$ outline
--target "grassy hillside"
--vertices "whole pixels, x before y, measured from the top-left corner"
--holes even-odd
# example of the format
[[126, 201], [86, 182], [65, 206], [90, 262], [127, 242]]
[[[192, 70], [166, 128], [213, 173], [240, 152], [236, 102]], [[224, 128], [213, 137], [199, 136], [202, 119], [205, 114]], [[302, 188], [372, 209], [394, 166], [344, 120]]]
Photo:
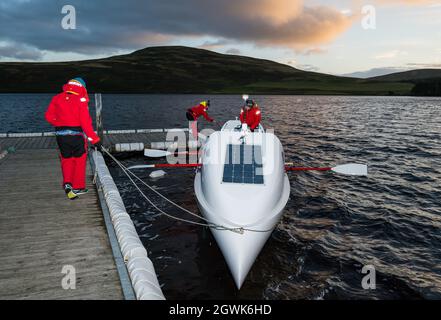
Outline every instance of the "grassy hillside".
[[418, 70], [413, 70], [404, 72], [400, 72], [378, 77], [370, 78], [369, 80], [373, 81], [397, 83], [397, 82], [404, 83], [413, 84], [410, 94], [416, 96], [441, 96], [441, 69], [420, 69]]
[[287, 65], [276, 63], [272, 61], [232, 55], [225, 55], [205, 50], [185, 47], [151, 47], [130, 54], [101, 59], [76, 62], [46, 63], [0, 63], [0, 92], [8, 93], [23, 92], [58, 92], [62, 84], [71, 77], [81, 76], [87, 80], [89, 92], [116, 93], [241, 93], [246, 92], [252, 94], [297, 94], [386, 95], [409, 95], [414, 85], [413, 83], [375, 80], [375, 81], [335, 76], [298, 70]]
[[436, 78], [441, 79], [441, 69], [417, 69], [419, 70], [414, 70], [402, 72], [394, 73], [382, 76], [369, 78], [368, 80], [380, 81], [385, 82], [417, 82], [423, 80], [435, 79]]

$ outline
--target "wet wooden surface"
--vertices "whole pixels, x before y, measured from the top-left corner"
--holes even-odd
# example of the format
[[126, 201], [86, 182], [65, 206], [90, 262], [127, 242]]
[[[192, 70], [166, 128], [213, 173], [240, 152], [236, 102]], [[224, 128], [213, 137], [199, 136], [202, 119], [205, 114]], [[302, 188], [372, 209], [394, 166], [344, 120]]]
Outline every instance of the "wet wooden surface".
[[[42, 137], [38, 138], [10, 138], [0, 139], [0, 147], [5, 148], [13, 145], [17, 150], [0, 161], [0, 250], [0, 299], [123, 299], [122, 289], [109, 242], [100, 205], [95, 187], [92, 183], [91, 171], [88, 167], [88, 183], [89, 193], [73, 201], [68, 199], [61, 188], [62, 178], [56, 145], [54, 137]], [[62, 272], [63, 266], [73, 266], [76, 272], [76, 289], [64, 290], [61, 282], [65, 276]]]

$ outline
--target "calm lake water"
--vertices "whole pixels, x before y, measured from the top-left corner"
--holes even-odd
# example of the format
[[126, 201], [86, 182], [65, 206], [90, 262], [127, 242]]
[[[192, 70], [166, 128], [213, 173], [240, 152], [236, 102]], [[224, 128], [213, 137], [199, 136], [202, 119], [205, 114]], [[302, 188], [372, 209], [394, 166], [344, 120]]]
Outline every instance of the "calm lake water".
[[[441, 98], [383, 97], [272, 96], [254, 96], [263, 111], [263, 125], [268, 128], [273, 128], [285, 147], [287, 160], [302, 166], [326, 166], [352, 162], [369, 164], [369, 177], [352, 177], [323, 173], [290, 173], [291, 195], [282, 220], [258, 258], [240, 292], [236, 290], [226, 264], [209, 230], [170, 220], [162, 216], [143, 200], [121, 172], [108, 160], [109, 165], [130, 214], [156, 268], [165, 296], [170, 299], [380, 299], [441, 299]], [[242, 102], [240, 96], [219, 95], [211, 96], [177, 95], [103, 95], [104, 122], [107, 129], [185, 127], [185, 109], [203, 99], [211, 98], [211, 115], [222, 122], [237, 117]], [[51, 95], [0, 95], [0, 132], [29, 132], [51, 130], [42, 117]], [[188, 169], [170, 171], [163, 179], [151, 180], [146, 172], [140, 172], [141, 177], [167, 196], [190, 210], [198, 212], [193, 189], [193, 171]], [[361, 285], [364, 265], [373, 265], [376, 270], [377, 289], [365, 291]], [[126, 165], [143, 163], [147, 160], [140, 156], [120, 155]], [[184, 215], [156, 199], [169, 212]]]

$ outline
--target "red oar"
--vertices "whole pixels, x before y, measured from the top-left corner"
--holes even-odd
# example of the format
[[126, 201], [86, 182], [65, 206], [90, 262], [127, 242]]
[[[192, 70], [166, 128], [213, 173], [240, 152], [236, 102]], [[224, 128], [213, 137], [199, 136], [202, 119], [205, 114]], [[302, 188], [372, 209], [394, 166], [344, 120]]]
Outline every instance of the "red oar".
[[334, 167], [295, 167], [287, 165], [285, 168], [286, 171], [331, 171], [342, 174], [349, 175], [366, 176], [368, 173], [367, 166], [362, 164], [343, 164], [345, 165], [341, 165]]
[[[362, 164], [346, 164], [333, 167], [296, 167], [288, 165], [284, 166], [286, 171], [333, 171], [333, 172], [347, 175], [366, 176], [368, 172], [367, 171], [367, 166]], [[142, 165], [138, 165], [127, 168], [130, 170], [134, 169], [157, 168], [191, 168], [200, 167], [203, 165], [198, 163], [199, 164], [160, 164]]]

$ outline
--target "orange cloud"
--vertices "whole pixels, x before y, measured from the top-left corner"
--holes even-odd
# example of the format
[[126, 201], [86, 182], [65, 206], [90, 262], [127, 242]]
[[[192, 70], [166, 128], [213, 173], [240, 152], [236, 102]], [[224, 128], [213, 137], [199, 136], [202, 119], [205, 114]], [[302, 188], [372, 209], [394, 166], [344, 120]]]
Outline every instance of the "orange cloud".
[[[167, 44], [181, 37], [185, 39], [198, 37], [202, 39], [209, 37], [235, 43], [242, 42], [261, 45], [288, 47], [297, 50], [305, 50], [330, 42], [347, 30], [354, 21], [355, 17], [342, 13], [331, 5], [313, 6], [302, 0], [189, 0], [146, 0], [142, 1], [136, 0], [115, 1], [97, 0], [77, 3], [77, 12], [81, 12], [81, 27], [75, 32], [65, 32], [53, 27], [58, 21], [52, 10], [51, 0], [15, 1], [2, 9], [0, 23], [0, 40], [21, 43], [46, 51], [93, 52], [100, 52], [105, 49], [138, 48], [148, 45]], [[205, 47], [217, 48], [222, 47], [222, 43], [205, 43]], [[17, 15], [27, 24], [16, 24]], [[50, 22], [41, 25], [41, 20]], [[34, 29], [39, 32], [29, 32]]]
[[[325, 6], [302, 7], [289, 16], [285, 14], [278, 18], [274, 18], [278, 10], [271, 11], [271, 17], [268, 15], [259, 19], [252, 19], [253, 15], [258, 13], [249, 12], [247, 18], [243, 17], [235, 32], [234, 37], [249, 40], [259, 44], [286, 46], [296, 49], [300, 49], [330, 42], [349, 28], [355, 20], [355, 16], [349, 16], [329, 7]], [[269, 1], [263, 1], [268, 4]], [[302, 1], [297, 2], [302, 4]]]
[[235, 14], [239, 13], [241, 16], [253, 19], [260, 19], [271, 22], [277, 25], [284, 24], [297, 17], [303, 12], [303, 1], [299, 0], [242, 0], [232, 2], [230, 9], [231, 9], [230, 13]]
[[[161, 25], [168, 25], [174, 28], [173, 33], [185, 36], [209, 36], [229, 40], [246, 42], [266, 46], [276, 46], [287, 47], [299, 50], [303, 50], [330, 42], [348, 29], [356, 19], [354, 15], [346, 14], [328, 5], [308, 6], [306, 1], [300, 0], [238, 0], [230, 1], [208, 0], [188, 0], [175, 5], [173, 10], [174, 14], [172, 22], [167, 22], [168, 18], [163, 17], [159, 14], [155, 14], [155, 18], [161, 17]], [[197, 7], [199, 10], [189, 15], [188, 8]], [[185, 19], [180, 22], [179, 15], [180, 10], [184, 12]], [[200, 12], [205, 12], [201, 17]]]

